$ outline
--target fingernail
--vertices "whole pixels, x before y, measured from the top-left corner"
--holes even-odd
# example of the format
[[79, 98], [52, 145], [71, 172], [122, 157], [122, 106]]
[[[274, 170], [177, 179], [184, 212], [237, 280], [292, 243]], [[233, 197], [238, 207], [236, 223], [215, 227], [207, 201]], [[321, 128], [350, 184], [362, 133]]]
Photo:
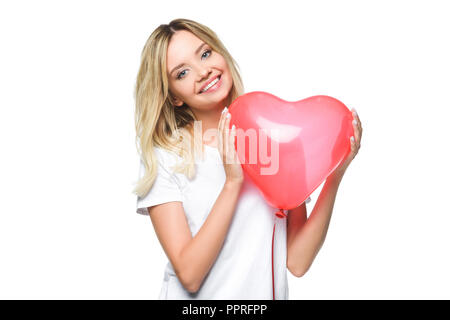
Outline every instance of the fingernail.
[[356, 109], [352, 109], [355, 114], [357, 114], [357, 113]]
[[229, 112], [226, 116], [226, 118], [230, 118], [231, 116], [231, 114]]
[[232, 130], [235, 130], [235, 125], [233, 124], [232, 126]]
[[358, 121], [354, 120], [351, 122], [355, 125], [358, 123], [356, 122]]
[[353, 136], [352, 135], [350, 139], [352, 139], [350, 140], [354, 142], [354, 140], [355, 140]]

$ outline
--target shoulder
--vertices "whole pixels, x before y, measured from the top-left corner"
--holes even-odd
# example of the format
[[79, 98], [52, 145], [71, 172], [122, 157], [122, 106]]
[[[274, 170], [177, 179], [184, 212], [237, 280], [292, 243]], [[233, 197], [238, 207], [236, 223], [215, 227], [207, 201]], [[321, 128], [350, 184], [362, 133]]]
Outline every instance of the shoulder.
[[[162, 168], [167, 171], [171, 166], [175, 165], [180, 158], [177, 154], [171, 151], [158, 146], [153, 148], [154, 154], [156, 158], [156, 164], [158, 168]], [[140, 176], [142, 176], [144, 171], [145, 171], [145, 167], [143, 159], [141, 157], [140, 162], [140, 172], [141, 172]]]
[[182, 158], [173, 151], [164, 148], [157, 146], [159, 147], [154, 147], [155, 154], [157, 158], [160, 163], [166, 165], [170, 165], [168, 166], [175, 164], [182, 159]]
[[177, 183], [181, 186], [185, 184], [185, 175], [180, 171], [183, 163], [184, 163], [184, 159], [180, 156], [174, 151], [163, 148], [158, 146], [154, 148], [155, 154], [157, 158], [158, 164], [158, 174], [161, 174], [171, 176], [171, 178], [176, 180]]

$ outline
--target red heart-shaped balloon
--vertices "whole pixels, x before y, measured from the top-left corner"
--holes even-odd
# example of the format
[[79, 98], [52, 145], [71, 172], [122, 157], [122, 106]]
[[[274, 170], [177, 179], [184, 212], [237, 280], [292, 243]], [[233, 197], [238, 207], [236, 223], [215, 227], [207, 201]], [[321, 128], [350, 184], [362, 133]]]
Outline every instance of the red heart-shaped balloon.
[[229, 107], [229, 111], [232, 116], [230, 125], [234, 124], [236, 128], [235, 146], [243, 169], [249, 176], [271, 206], [281, 209], [291, 209], [297, 207], [305, 201], [308, 197], [338, 166], [351, 150], [349, 139], [353, 134], [352, 113], [343, 103], [336, 99], [325, 95], [318, 95], [294, 102], [286, 101], [266, 92], [257, 91], [244, 94], [233, 101]]

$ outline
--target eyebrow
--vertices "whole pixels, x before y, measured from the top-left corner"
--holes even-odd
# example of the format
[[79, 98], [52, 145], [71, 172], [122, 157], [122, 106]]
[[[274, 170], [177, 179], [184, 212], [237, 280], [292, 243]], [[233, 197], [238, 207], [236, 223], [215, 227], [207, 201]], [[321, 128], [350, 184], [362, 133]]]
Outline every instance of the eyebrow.
[[[200, 46], [196, 49], [195, 54], [198, 54], [199, 52], [206, 43], [203, 42]], [[183, 63], [180, 64], [173, 68], [171, 72], [169, 73], [171, 74], [177, 69], [183, 66], [185, 64]]]

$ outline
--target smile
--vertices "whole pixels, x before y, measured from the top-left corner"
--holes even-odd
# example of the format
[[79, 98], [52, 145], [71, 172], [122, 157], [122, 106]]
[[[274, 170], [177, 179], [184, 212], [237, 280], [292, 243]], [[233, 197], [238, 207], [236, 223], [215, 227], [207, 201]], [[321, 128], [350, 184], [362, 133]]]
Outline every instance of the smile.
[[220, 75], [210, 83], [201, 91], [200, 90], [200, 94], [207, 92], [212, 92], [219, 88], [221, 84], [221, 75]]

